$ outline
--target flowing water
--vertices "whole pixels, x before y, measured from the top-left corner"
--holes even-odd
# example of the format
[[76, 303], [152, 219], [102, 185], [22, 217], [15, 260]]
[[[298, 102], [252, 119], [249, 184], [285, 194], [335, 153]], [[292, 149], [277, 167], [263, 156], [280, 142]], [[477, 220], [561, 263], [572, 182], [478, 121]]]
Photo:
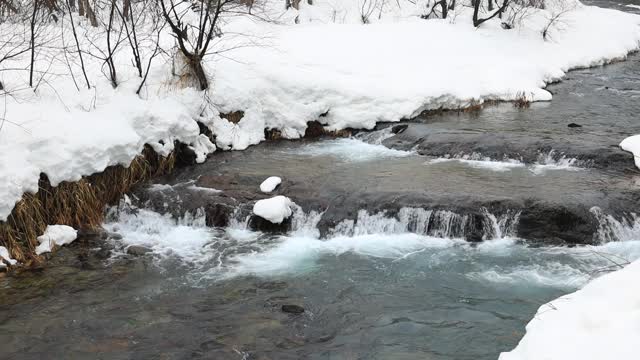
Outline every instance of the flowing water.
[[[591, 279], [640, 257], [640, 218], [635, 214], [640, 196], [640, 174], [633, 167], [632, 157], [614, 148], [625, 136], [640, 132], [638, 97], [640, 93], [640, 56], [631, 56], [627, 62], [570, 73], [566, 81], [549, 87], [555, 94], [553, 102], [519, 110], [507, 103], [475, 113], [448, 113], [415, 119], [404, 132], [395, 136], [390, 127], [348, 138], [266, 143], [243, 152], [216, 154], [203, 165], [182, 169], [174, 176], [143, 187], [110, 211], [104, 227], [109, 236], [87, 236], [58, 251], [45, 268], [0, 277], [0, 357], [15, 359], [191, 359], [496, 359], [500, 352], [512, 349], [524, 334], [524, 327], [541, 304], [579, 288]], [[255, 200], [263, 197], [256, 190], [261, 181], [272, 174], [285, 179], [277, 194], [289, 195], [297, 204], [288, 227], [274, 231], [256, 226], [248, 210]], [[232, 210], [222, 225], [210, 226], [219, 202]], [[152, 251], [142, 257], [126, 254], [129, 246], [142, 246]], [[282, 312], [282, 305], [300, 305], [306, 310], [300, 314]], [[567, 130], [569, 122], [578, 122], [583, 128]]]

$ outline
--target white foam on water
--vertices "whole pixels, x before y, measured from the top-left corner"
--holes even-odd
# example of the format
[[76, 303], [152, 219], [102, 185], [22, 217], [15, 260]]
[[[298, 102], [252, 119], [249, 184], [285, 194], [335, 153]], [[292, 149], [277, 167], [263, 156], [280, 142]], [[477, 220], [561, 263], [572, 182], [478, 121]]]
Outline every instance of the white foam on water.
[[389, 158], [406, 157], [416, 155], [414, 151], [404, 151], [392, 149], [380, 144], [374, 144], [368, 143], [356, 138], [343, 138], [333, 140], [323, 141], [307, 145], [296, 151], [297, 154], [309, 156], [331, 156], [349, 162], [361, 162], [374, 160], [382, 158]]
[[[473, 279], [499, 284], [516, 285], [530, 285], [572, 289], [576, 289], [586, 284], [590, 280], [607, 272], [619, 269], [623, 266], [640, 258], [640, 240], [612, 242], [596, 246], [584, 246], [571, 248], [561, 247], [530, 248], [526, 246], [506, 243], [505, 239], [489, 241], [492, 242], [502, 242], [511, 248], [509, 255], [526, 259], [531, 263], [507, 267], [503, 266], [490, 266], [485, 270], [472, 272], [467, 275]], [[503, 249], [498, 246], [492, 249], [499, 251], [491, 253], [494, 255], [499, 254]]]
[[513, 235], [513, 223], [517, 222], [519, 213], [511, 212], [497, 217], [486, 211], [485, 232], [491, 233], [492, 239], [475, 244], [447, 235], [455, 234], [461, 216], [450, 212], [410, 208], [401, 209], [396, 217], [386, 216], [384, 212], [373, 214], [361, 211], [356, 219], [340, 222], [329, 239], [320, 239], [317, 226], [323, 214], [316, 212], [306, 213], [299, 208], [294, 209], [293, 230], [288, 236], [275, 236], [248, 230], [246, 221], [236, 221], [224, 230], [206, 228], [204, 211], [177, 220], [148, 210], [129, 207], [117, 214], [117, 220], [104, 224], [105, 230], [121, 234], [123, 239], [117, 240], [124, 252], [127, 246], [138, 245], [150, 248], [157, 259], [174, 259], [193, 266], [196, 274], [204, 278], [224, 279], [249, 275], [270, 277], [294, 275], [314, 270], [323, 264], [322, 260], [334, 258], [348, 253], [366, 258], [379, 258], [403, 267], [403, 262], [417, 266], [437, 269], [454, 261], [460, 264], [460, 271], [470, 279], [498, 285], [537, 286], [576, 289], [591, 279], [640, 258], [640, 220], [619, 220], [600, 214], [598, 218], [602, 227], [609, 229], [609, 237], [619, 239], [596, 246], [531, 248]]
[[530, 169], [534, 174], [539, 175], [543, 174], [547, 171], [555, 171], [559, 170], [570, 171], [579, 171], [584, 169], [578, 166], [578, 159], [566, 157], [564, 154], [558, 154], [556, 151], [552, 150], [547, 153], [540, 153], [536, 162]]
[[451, 162], [456, 162], [475, 168], [501, 172], [509, 171], [516, 168], [524, 168], [525, 164], [521, 161], [514, 159], [506, 158], [502, 160], [493, 159], [478, 153], [467, 154], [462, 153], [452, 156], [447, 156], [430, 160], [424, 164], [430, 165]]
[[210, 193], [215, 194], [222, 193], [222, 190], [214, 189], [215, 188], [202, 187], [194, 185], [192, 185], [187, 187], [188, 190], [199, 192]]
[[368, 257], [392, 259], [401, 259], [414, 252], [425, 249], [442, 249], [464, 244], [463, 240], [437, 238], [408, 233], [403, 234], [371, 234], [352, 236], [340, 236], [325, 240], [304, 236], [282, 237], [275, 243], [264, 251], [245, 254], [239, 254], [230, 258], [232, 264], [224, 277], [247, 275], [270, 276], [304, 272], [314, 268], [318, 259], [325, 256], [339, 256], [346, 253], [351, 253]]
[[515, 285], [531, 285], [562, 288], [577, 288], [585, 284], [591, 278], [589, 274], [581, 270], [570, 265], [557, 262], [546, 262], [542, 264], [534, 264], [522, 266], [518, 266], [514, 268], [501, 268], [471, 273], [468, 276], [473, 279], [495, 283]]
[[119, 213], [117, 221], [105, 223], [103, 226], [107, 231], [120, 234], [122, 238], [119, 242], [126, 247], [134, 245], [150, 248], [154, 253], [162, 258], [177, 257], [188, 263], [204, 263], [213, 255], [207, 249], [207, 245], [211, 243], [213, 238], [213, 230], [206, 227], [204, 213], [200, 212], [194, 215], [187, 215], [181, 219], [177, 220], [168, 215], [164, 215], [145, 209], [135, 209], [135, 211], [126, 211]]
[[570, 158], [553, 150], [547, 153], [540, 153], [537, 160], [533, 165], [528, 165], [520, 160], [505, 157], [504, 159], [500, 160], [485, 156], [479, 153], [465, 154], [464, 153], [432, 159], [424, 163], [427, 165], [432, 165], [450, 162], [456, 162], [473, 168], [482, 169], [499, 172], [504, 172], [516, 169], [522, 169], [526, 168], [536, 175], [543, 175], [545, 172], [558, 170], [573, 171], [584, 170], [578, 166], [579, 161], [574, 158]]
[[518, 239], [513, 237], [506, 237], [502, 238], [494, 239], [490, 240], [486, 240], [480, 243], [476, 246], [476, 250], [482, 253], [491, 254], [495, 256], [509, 256], [518, 246]]

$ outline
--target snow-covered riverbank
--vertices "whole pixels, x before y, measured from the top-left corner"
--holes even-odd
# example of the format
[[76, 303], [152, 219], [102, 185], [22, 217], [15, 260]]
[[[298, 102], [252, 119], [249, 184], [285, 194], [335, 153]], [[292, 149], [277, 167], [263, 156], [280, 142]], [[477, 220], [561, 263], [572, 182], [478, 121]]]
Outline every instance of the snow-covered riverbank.
[[554, 300], [540, 307], [536, 315], [527, 326], [527, 333], [513, 351], [501, 354], [499, 360], [577, 359], [586, 360], [619, 359], [637, 359], [637, 345], [640, 338], [640, 288], [638, 280], [640, 276], [640, 261], [635, 261], [624, 268], [596, 279], [589, 283], [582, 289]]

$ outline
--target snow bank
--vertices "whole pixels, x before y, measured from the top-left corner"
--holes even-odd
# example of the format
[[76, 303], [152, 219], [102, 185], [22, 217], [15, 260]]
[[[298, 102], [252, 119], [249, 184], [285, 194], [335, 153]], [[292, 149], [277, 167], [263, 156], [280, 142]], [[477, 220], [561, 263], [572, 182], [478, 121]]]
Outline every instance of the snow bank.
[[288, 197], [282, 196], [276, 196], [271, 198], [257, 201], [254, 205], [253, 209], [253, 213], [258, 216], [275, 224], [279, 224], [291, 216], [293, 212], [292, 207], [294, 204]]
[[621, 149], [632, 153], [635, 161], [635, 165], [640, 169], [640, 135], [636, 135], [627, 138], [620, 143]]
[[263, 181], [260, 186], [260, 190], [264, 193], [269, 193], [275, 190], [277, 186], [281, 184], [282, 180], [281, 178], [276, 176], [272, 176]]
[[52, 251], [54, 245], [60, 246], [72, 243], [77, 237], [77, 230], [76, 230], [69, 226], [63, 225], [49, 225], [46, 229], [44, 234], [37, 238], [40, 244], [36, 248], [36, 254], [40, 255], [40, 254]]
[[[251, 24], [241, 21], [229, 25], [233, 32], [251, 32], [270, 41], [267, 47], [246, 47], [233, 52], [233, 59], [209, 60], [209, 66], [216, 74], [215, 101], [223, 111], [244, 110], [246, 115], [237, 125], [215, 117], [212, 124], [218, 146], [227, 149], [243, 149], [264, 139], [263, 128], [278, 128], [286, 138], [297, 138], [303, 136], [308, 121], [320, 120], [330, 131], [349, 127], [371, 129], [379, 121], [395, 121], [416, 116], [424, 110], [463, 107], [494, 99], [511, 100], [524, 95], [530, 100], [551, 100], [551, 94], [544, 89], [547, 82], [561, 79], [569, 69], [604, 64], [613, 59], [624, 58], [629, 52], [637, 49], [640, 38], [640, 17], [629, 13], [574, 4], [575, 8], [562, 16], [562, 26], [554, 28], [546, 41], [540, 33], [556, 10], [530, 9], [526, 18], [514, 30], [502, 30], [499, 19], [483, 24], [478, 30], [471, 25], [471, 10], [463, 7], [447, 20], [423, 20], [416, 17], [396, 17], [367, 25], [349, 23], [350, 15], [344, 23], [317, 20], [295, 26]], [[317, 7], [313, 16], [319, 17]], [[308, 12], [311, 5], [302, 9]]]
[[6, 267], [6, 266], [5, 262], [9, 264], [10, 265], [14, 265], [18, 262], [14, 259], [12, 259], [7, 248], [0, 246], [0, 268]]
[[562, 297], [540, 307], [534, 319], [527, 325], [526, 334], [514, 350], [500, 355], [499, 360], [528, 360], [561, 359], [597, 360], [612, 359], [621, 360], [638, 358], [638, 341], [640, 334], [640, 261], [636, 261], [623, 269], [603, 276], [593, 281], [577, 292]]

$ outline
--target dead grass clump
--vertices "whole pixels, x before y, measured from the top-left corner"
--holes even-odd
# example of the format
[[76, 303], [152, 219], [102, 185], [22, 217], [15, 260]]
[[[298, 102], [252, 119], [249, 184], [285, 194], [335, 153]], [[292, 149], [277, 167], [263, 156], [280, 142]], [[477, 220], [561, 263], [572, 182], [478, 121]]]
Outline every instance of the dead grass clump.
[[513, 103], [515, 108], [524, 109], [529, 108], [531, 103], [530, 99], [527, 96], [525, 92], [520, 92], [516, 94], [516, 98]]
[[94, 229], [100, 227], [103, 220], [105, 206], [114, 204], [135, 185], [154, 177], [169, 173], [175, 165], [175, 152], [165, 158], [155, 153], [151, 147], [146, 146], [141, 155], [135, 158], [129, 167], [111, 166], [100, 173], [91, 175], [74, 182], [63, 182], [54, 188], [45, 174], [41, 175], [38, 192], [34, 194], [24, 194], [22, 198], [16, 205], [6, 222], [0, 222], [0, 246], [6, 246], [13, 258], [28, 266], [40, 262], [41, 258], [35, 254], [35, 248], [38, 244], [36, 238], [43, 233], [48, 224], [64, 224], [79, 229]]
[[234, 111], [232, 112], [226, 113], [222, 113], [221, 112], [220, 117], [227, 120], [232, 123], [236, 124], [240, 122], [244, 116], [245, 112], [243, 111]]

